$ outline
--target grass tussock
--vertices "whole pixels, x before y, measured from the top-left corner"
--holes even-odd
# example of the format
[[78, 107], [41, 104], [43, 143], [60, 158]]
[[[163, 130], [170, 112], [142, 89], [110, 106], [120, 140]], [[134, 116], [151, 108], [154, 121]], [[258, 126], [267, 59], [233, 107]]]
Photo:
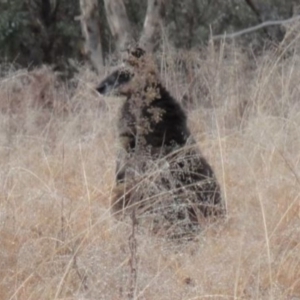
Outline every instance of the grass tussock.
[[168, 89], [187, 109], [191, 129], [208, 161], [212, 164], [221, 185], [229, 216], [225, 222], [207, 225], [195, 241], [176, 244], [138, 230], [134, 234], [135, 245], [130, 244], [131, 222], [118, 221], [110, 215], [109, 206], [114, 180], [116, 146], [116, 120], [120, 99], [104, 99], [92, 89], [100, 79], [85, 69], [68, 85], [60, 83], [53, 72], [45, 68], [32, 71], [7, 71], [0, 81], [0, 285], [0, 299], [243, 299], [300, 299], [300, 153], [300, 109], [299, 99], [300, 57], [296, 47], [287, 57], [275, 51], [251, 59], [232, 45], [224, 45], [217, 49], [211, 45], [202, 53], [176, 53], [169, 49], [162, 54], [160, 68], [162, 79]]

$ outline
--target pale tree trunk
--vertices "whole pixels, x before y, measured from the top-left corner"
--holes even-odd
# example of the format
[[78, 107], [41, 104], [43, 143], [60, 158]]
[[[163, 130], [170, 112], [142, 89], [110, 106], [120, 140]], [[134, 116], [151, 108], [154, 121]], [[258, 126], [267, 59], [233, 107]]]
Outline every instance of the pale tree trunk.
[[99, 14], [99, 8], [97, 0], [80, 0], [81, 15], [80, 18], [82, 29], [83, 34], [85, 39], [85, 52], [98, 73], [101, 73], [101, 70], [104, 64], [103, 59], [101, 39], [100, 33]]
[[158, 44], [160, 36], [161, 28], [163, 19], [165, 15], [165, 0], [148, 0], [147, 12], [146, 15], [140, 40], [139, 45], [149, 52], [152, 52]]
[[125, 6], [122, 0], [104, 0], [107, 19], [109, 24], [110, 29], [116, 43], [117, 50], [121, 51], [126, 49], [129, 44], [133, 42], [132, 30], [127, 14]]

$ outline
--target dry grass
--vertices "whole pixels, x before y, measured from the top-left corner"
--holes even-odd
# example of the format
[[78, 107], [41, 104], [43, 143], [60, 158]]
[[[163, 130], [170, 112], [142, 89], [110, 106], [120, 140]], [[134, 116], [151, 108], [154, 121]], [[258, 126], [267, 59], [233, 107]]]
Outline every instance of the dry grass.
[[299, 99], [300, 53], [286, 46], [292, 54], [284, 58], [278, 53], [266, 53], [261, 57], [250, 60], [235, 47], [226, 45], [217, 49], [212, 46], [204, 53], [173, 53], [171, 49], [164, 52], [161, 67], [162, 77], [167, 87], [177, 99], [184, 99], [187, 93], [191, 100], [188, 110], [190, 126], [205, 155], [216, 171], [228, 208], [228, 217], [225, 223], [210, 225], [192, 242], [176, 244], [139, 231], [135, 232], [137, 275], [132, 291], [132, 251], [129, 246], [129, 238], [132, 233], [131, 223], [116, 220], [110, 216], [109, 205], [114, 179], [116, 140], [115, 120], [121, 99], [103, 99], [93, 91], [97, 78], [87, 70], [78, 75], [76, 88], [58, 84], [54, 75], [47, 69], [37, 70], [32, 73], [12, 71], [0, 80], [0, 185], [0, 299], [125, 299], [130, 298], [138, 299], [300, 299], [300, 134], [300, 106]]

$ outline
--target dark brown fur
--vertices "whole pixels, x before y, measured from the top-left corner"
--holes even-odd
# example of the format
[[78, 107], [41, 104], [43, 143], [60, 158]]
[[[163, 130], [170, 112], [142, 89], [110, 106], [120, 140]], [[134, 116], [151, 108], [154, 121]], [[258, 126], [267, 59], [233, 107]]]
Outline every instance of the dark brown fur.
[[104, 93], [113, 82], [118, 95], [125, 96], [126, 100], [122, 108], [118, 124], [119, 138], [121, 143], [121, 147], [117, 162], [115, 195], [112, 200], [112, 212], [116, 214], [123, 212], [133, 207], [137, 208], [145, 214], [155, 215], [155, 222], [162, 226], [160, 221], [162, 218], [169, 228], [176, 226], [176, 222], [181, 223], [185, 230], [190, 230], [190, 226], [198, 223], [200, 217], [224, 214], [224, 207], [219, 186], [212, 169], [198, 148], [187, 126], [187, 118], [181, 106], [162, 85], [158, 78], [153, 62], [147, 55], [137, 55], [131, 52], [127, 60], [127, 68], [118, 70], [103, 81], [97, 90]]

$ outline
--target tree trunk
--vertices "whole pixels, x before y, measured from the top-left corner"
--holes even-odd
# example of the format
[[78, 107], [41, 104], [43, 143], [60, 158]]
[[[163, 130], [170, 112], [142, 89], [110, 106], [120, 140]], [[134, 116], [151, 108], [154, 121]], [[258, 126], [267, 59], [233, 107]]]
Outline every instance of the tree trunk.
[[102, 68], [104, 64], [103, 60], [101, 38], [100, 34], [99, 13], [99, 9], [97, 0], [80, 0], [81, 15], [80, 19], [83, 33], [85, 40], [85, 53], [89, 58], [93, 66], [94, 66], [98, 73], [100, 73]]
[[132, 30], [127, 14], [125, 6], [122, 0], [104, 0], [105, 4], [106, 15], [107, 17], [110, 29], [116, 43], [117, 50], [122, 51], [127, 48], [129, 44], [133, 42]]
[[147, 12], [146, 15], [143, 27], [143, 29], [139, 44], [148, 52], [152, 52], [158, 44], [159, 42], [160, 33], [161, 29], [162, 21], [165, 15], [165, 0], [148, 0]]
[[[35, 38], [38, 38], [40, 46], [39, 49], [33, 48], [29, 48], [28, 50], [33, 63], [41, 64], [41, 59], [36, 57], [39, 52], [41, 50], [44, 62], [51, 64], [55, 63], [55, 58], [53, 49], [55, 48], [55, 42], [56, 38], [53, 33], [54, 29], [57, 19], [57, 14], [59, 5], [59, 1], [55, 1], [45, 0], [39, 2], [31, 0], [26, 0], [26, 7], [29, 12], [32, 22], [30, 22], [30, 26], [34, 34]], [[22, 42], [23, 46], [25, 44]]]

